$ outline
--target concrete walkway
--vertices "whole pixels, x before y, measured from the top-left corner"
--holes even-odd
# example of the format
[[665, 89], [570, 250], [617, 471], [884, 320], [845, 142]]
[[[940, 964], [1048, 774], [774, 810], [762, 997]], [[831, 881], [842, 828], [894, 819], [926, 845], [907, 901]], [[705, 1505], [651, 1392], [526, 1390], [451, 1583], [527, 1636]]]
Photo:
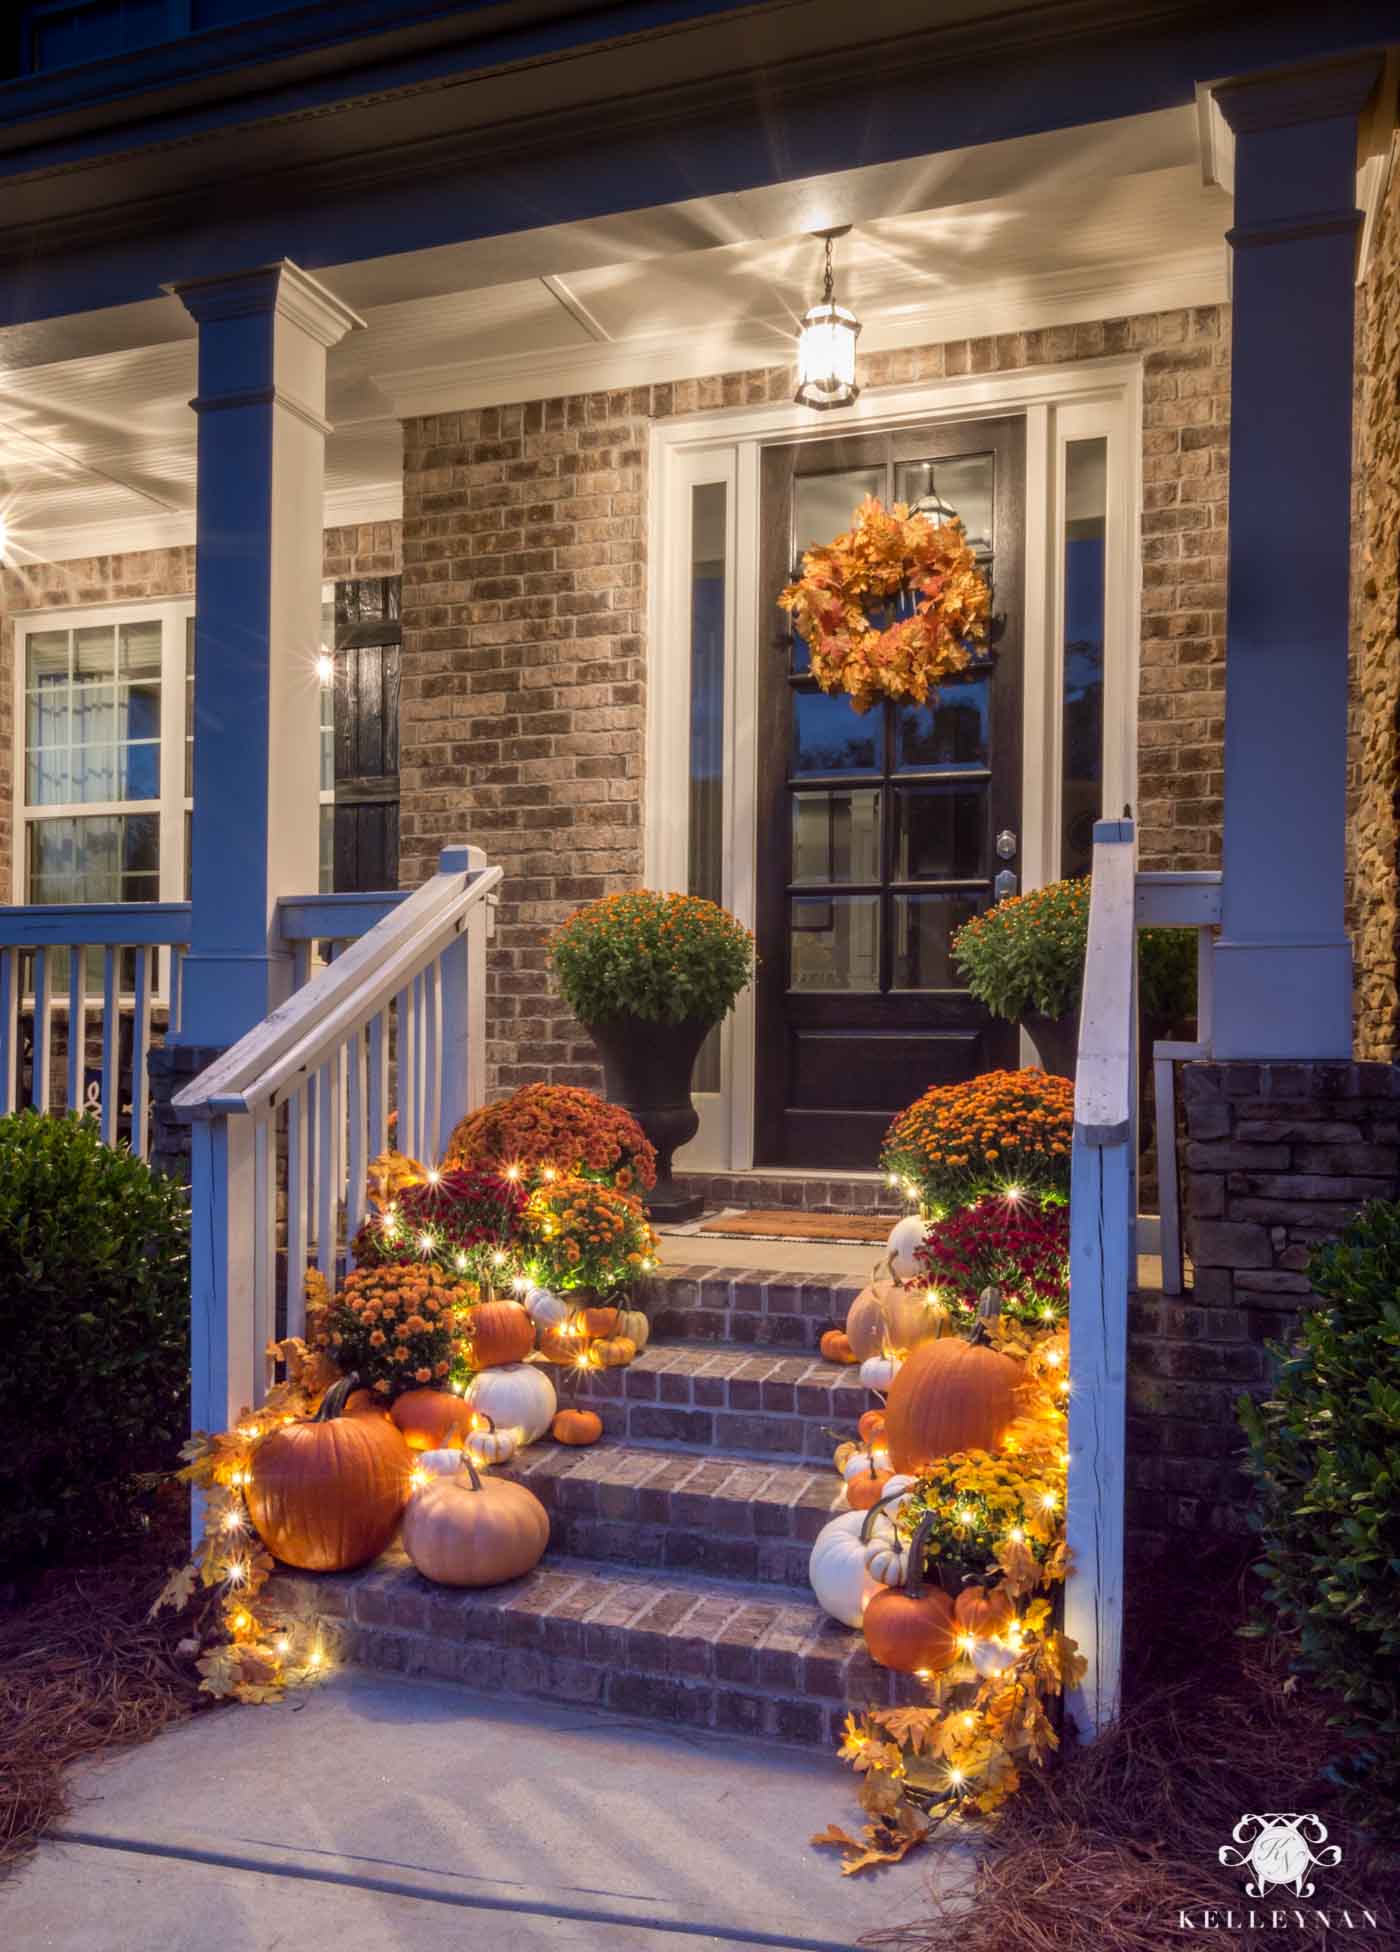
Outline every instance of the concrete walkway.
[[666, 1952], [752, 1946], [849, 1952], [864, 1931], [926, 1914], [929, 1873], [967, 1877], [971, 1858], [933, 1859], [843, 1880], [835, 1853], [812, 1851], [807, 1839], [831, 1820], [859, 1827], [850, 1778], [829, 1756], [764, 1748], [584, 1710], [512, 1701], [444, 1686], [346, 1673], [275, 1708], [227, 1708], [75, 1773], [73, 1810], [65, 1832], [0, 1892], [0, 1945], [32, 1952], [385, 1952], [478, 1946], [483, 1930], [507, 1952]]

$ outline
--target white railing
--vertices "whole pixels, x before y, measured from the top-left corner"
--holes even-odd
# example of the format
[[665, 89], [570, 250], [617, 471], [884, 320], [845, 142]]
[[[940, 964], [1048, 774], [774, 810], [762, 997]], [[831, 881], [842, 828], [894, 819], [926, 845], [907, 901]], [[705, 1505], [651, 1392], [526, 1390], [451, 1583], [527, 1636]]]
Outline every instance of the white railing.
[[[27, 1103], [44, 1110], [54, 1109], [59, 1065], [67, 1067], [63, 1106], [71, 1113], [97, 1109], [103, 1141], [116, 1144], [125, 1090], [130, 1092], [130, 1142], [133, 1151], [145, 1158], [149, 1141], [148, 1065], [155, 1012], [160, 1011], [171, 1026], [178, 1025], [182, 966], [191, 923], [188, 903], [91, 904], [0, 908], [0, 1115]], [[94, 1106], [87, 1078], [87, 1045], [94, 1012], [100, 1012], [100, 1084]], [[89, 951], [101, 957], [100, 997], [89, 993]], [[31, 1031], [28, 1084], [21, 1075], [25, 1023]], [[130, 1056], [123, 1060], [122, 1024], [130, 1019]], [[62, 1023], [64, 1049], [56, 1032]]]
[[1066, 1630], [1087, 1661], [1087, 1673], [1068, 1703], [1083, 1739], [1090, 1739], [1117, 1717], [1120, 1695], [1125, 1507], [1126, 1389], [1128, 1296], [1137, 1286], [1138, 1033], [1137, 930], [1145, 926], [1195, 927], [1198, 932], [1198, 1043], [1154, 1045], [1159, 1185], [1163, 1189], [1162, 1253], [1168, 1253], [1168, 1195], [1180, 1293], [1180, 1239], [1171, 1063], [1209, 1052], [1212, 932], [1220, 917], [1219, 874], [1137, 874], [1134, 825], [1127, 819], [1096, 824], [1088, 937], [1081, 1006], [1071, 1173], [1069, 1470], [1067, 1532], [1072, 1568], [1066, 1591]]
[[[297, 1335], [304, 1327], [303, 1274], [313, 1260], [328, 1277], [364, 1214], [367, 1164], [388, 1142], [391, 1114], [397, 1110], [396, 1145], [412, 1155], [435, 1160], [454, 1123], [482, 1099], [484, 1086], [485, 958], [491, 899], [502, 875], [477, 848], [444, 848], [436, 875], [353, 942], [180, 1093], [173, 1104], [192, 1118], [192, 1358], [194, 1427], [223, 1429], [242, 1406], [259, 1403], [271, 1378], [265, 1346], [280, 1332]], [[278, 1137], [285, 1129], [285, 1316], [278, 1321], [279, 1258]], [[307, 902], [306, 926], [319, 933], [327, 914], [320, 903]]]

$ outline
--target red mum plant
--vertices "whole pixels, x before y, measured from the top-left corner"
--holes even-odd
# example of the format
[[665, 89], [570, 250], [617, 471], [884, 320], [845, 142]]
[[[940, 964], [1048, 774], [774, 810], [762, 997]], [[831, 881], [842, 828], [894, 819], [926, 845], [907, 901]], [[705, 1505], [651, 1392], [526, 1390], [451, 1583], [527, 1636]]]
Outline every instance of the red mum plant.
[[504, 1266], [520, 1242], [527, 1197], [523, 1184], [487, 1170], [467, 1166], [428, 1172], [425, 1178], [408, 1185], [362, 1226], [354, 1241], [353, 1254], [358, 1265], [400, 1262], [410, 1257], [431, 1263], [456, 1275], [472, 1274], [489, 1281], [492, 1268]]
[[654, 1186], [656, 1174], [655, 1150], [631, 1114], [581, 1087], [537, 1083], [522, 1087], [507, 1098], [473, 1112], [456, 1127], [449, 1143], [445, 1165], [476, 1166], [531, 1186], [562, 1176], [586, 1178], [633, 1195]]
[[1069, 1209], [1061, 1204], [1042, 1206], [1027, 1197], [989, 1196], [932, 1224], [916, 1256], [928, 1282], [949, 1306], [971, 1314], [981, 1293], [991, 1285], [1001, 1290], [1003, 1313], [1028, 1323], [1047, 1324], [1062, 1319], [1068, 1299]]

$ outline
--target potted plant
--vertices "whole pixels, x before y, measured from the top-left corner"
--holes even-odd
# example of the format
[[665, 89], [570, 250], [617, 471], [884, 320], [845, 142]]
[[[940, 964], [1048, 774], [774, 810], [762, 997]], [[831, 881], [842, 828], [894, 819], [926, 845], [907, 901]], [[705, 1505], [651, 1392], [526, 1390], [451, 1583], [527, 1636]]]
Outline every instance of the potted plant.
[[[963, 926], [954, 939], [952, 953], [972, 995], [996, 1016], [1017, 1023], [1031, 1036], [1046, 1071], [1065, 1077], [1074, 1077], [1080, 1000], [1087, 943], [1090, 877], [1060, 881], [999, 903]], [[1191, 930], [1149, 929], [1139, 933], [1139, 991], [1144, 1046], [1190, 1018], [1195, 1011], [1195, 939]]]
[[699, 1119], [691, 1097], [691, 1076], [700, 1048], [712, 1027], [726, 1016], [753, 975], [754, 953], [752, 934], [722, 908], [697, 897], [642, 891], [602, 898], [577, 911], [553, 936], [549, 950], [565, 999], [591, 1035], [603, 1062], [607, 1099], [631, 1112], [657, 1151], [657, 1178], [645, 1204], [654, 1219], [674, 1221], [696, 1217], [703, 1202], [682, 1194], [672, 1178], [672, 1155], [698, 1131]]

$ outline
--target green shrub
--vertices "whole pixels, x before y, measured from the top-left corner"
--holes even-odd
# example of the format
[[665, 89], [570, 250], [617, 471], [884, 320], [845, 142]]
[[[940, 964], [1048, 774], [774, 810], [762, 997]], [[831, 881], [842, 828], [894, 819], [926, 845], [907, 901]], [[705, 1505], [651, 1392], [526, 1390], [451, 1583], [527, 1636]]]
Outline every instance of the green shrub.
[[1341, 1782], [1364, 1787], [1369, 1807], [1400, 1806], [1400, 1204], [1375, 1203], [1364, 1209], [1341, 1239], [1317, 1252], [1309, 1276], [1327, 1305], [1306, 1317], [1297, 1348], [1273, 1351], [1282, 1363], [1272, 1398], [1260, 1405], [1243, 1401], [1239, 1410], [1249, 1441], [1248, 1469], [1256, 1490], [1252, 1520], [1264, 1543], [1261, 1566], [1268, 1619], [1255, 1622], [1256, 1633], [1282, 1629], [1293, 1643], [1295, 1667], [1338, 1703], [1337, 1724], [1350, 1739], [1335, 1772]]
[[0, 1119], [0, 1421], [6, 1437], [0, 1456], [0, 1567], [34, 1563], [122, 1530], [133, 1521], [132, 1478], [140, 1473], [169, 1467], [189, 1427], [189, 1218], [185, 1191], [129, 1154], [103, 1146], [93, 1123], [26, 1111]]
[[[1063, 880], [998, 903], [963, 926], [953, 940], [953, 956], [972, 995], [998, 1017], [1014, 1022], [1036, 1014], [1057, 1019], [1078, 1008], [1087, 943], [1090, 877]], [[1192, 930], [1154, 928], [1139, 932], [1139, 980], [1141, 1009], [1149, 1020], [1180, 1022], [1195, 1010], [1196, 936]]]

